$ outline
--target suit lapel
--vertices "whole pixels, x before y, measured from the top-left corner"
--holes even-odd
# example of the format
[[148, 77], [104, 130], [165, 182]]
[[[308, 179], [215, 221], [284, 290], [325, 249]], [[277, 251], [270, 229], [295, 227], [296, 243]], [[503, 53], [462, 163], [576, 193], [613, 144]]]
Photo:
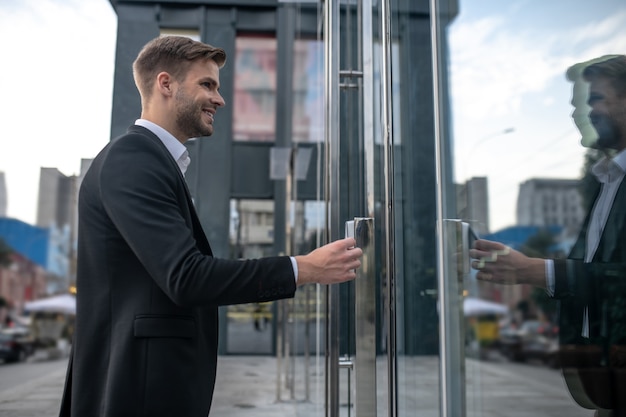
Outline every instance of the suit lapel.
[[624, 220], [626, 212], [626, 181], [622, 180], [615, 197], [605, 225], [601, 239], [601, 249], [600, 259], [604, 262], [610, 262], [614, 257], [615, 250], [619, 247], [620, 241], [620, 236], [622, 236], [622, 230], [624, 226]]
[[577, 239], [575, 243], [570, 251], [568, 258], [572, 259], [585, 260], [586, 244], [586, 236], [588, 231], [590, 218], [597, 199], [600, 193], [600, 185], [596, 180], [595, 185], [593, 202], [589, 208]]
[[187, 183], [176, 161], [161, 140], [152, 132], [148, 129], [137, 125], [133, 125], [128, 130], [137, 133], [145, 135], [149, 137], [157, 143], [166, 156], [166, 158], [170, 163], [170, 168], [175, 171], [183, 185], [186, 200], [189, 207], [193, 228], [193, 232], [199, 247], [202, 252], [212, 256], [212, 251], [203, 229], [195, 208], [191, 194], [188, 188]]

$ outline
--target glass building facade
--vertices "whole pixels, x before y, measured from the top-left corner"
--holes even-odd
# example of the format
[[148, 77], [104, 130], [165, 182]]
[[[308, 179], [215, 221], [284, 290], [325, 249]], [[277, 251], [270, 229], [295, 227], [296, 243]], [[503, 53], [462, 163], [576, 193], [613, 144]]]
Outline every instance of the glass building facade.
[[[221, 354], [270, 355], [277, 357], [277, 377], [288, 382], [277, 386], [277, 395], [301, 400], [300, 415], [359, 416], [591, 416], [596, 409], [626, 413], [616, 402], [623, 374], [618, 370], [603, 380], [586, 379], [579, 367], [561, 361], [559, 335], [563, 309], [543, 288], [488, 283], [478, 280], [467, 251], [476, 237], [498, 241], [529, 256], [563, 259], [572, 251], [594, 193], [588, 187], [590, 165], [599, 155], [590, 145], [596, 138], [589, 121], [588, 84], [581, 77], [582, 70], [597, 58], [626, 51], [626, 12], [622, 0], [579, 1], [377, 0], [288, 1], [265, 0], [111, 1], [119, 18], [111, 136], [119, 136], [138, 117], [140, 105], [131, 74], [131, 62], [145, 42], [161, 34], [180, 33], [226, 49], [229, 61], [219, 74], [226, 106], [217, 113], [214, 136], [188, 142], [193, 162], [186, 176], [200, 218], [216, 256], [238, 258], [300, 253], [352, 233], [366, 251], [357, 281], [339, 286], [301, 288], [294, 299], [264, 304], [225, 307], [221, 312]], [[590, 385], [616, 390], [609, 400], [594, 398]]]

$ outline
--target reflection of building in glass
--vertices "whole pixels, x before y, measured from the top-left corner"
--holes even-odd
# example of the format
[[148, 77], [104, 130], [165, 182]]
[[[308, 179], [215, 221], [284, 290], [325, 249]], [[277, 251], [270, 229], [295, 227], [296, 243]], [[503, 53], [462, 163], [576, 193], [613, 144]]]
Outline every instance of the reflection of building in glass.
[[[233, 132], [234, 140], [247, 141], [274, 141], [276, 134], [275, 122], [276, 118], [276, 88], [285, 88], [277, 78], [276, 38], [260, 38], [238, 37], [236, 42], [234, 110]], [[317, 59], [322, 47], [321, 42], [307, 41], [295, 41], [294, 46], [294, 61], [292, 106], [293, 110], [293, 142], [321, 141], [324, 137], [321, 133], [323, 127], [321, 101], [323, 97], [322, 68]]]
[[[249, 259], [272, 255], [274, 251], [274, 200], [247, 200], [243, 199], [231, 201], [232, 212], [231, 219], [231, 244], [235, 249], [236, 257]], [[304, 223], [303, 204], [296, 204], [296, 213], [291, 215], [295, 220], [292, 236], [295, 242], [300, 243], [303, 238]]]
[[236, 43], [234, 98], [233, 130], [234, 140], [251, 141], [274, 141], [275, 137], [276, 66], [276, 38], [256, 38], [238, 37]]
[[577, 235], [584, 219], [584, 213], [581, 196], [578, 187], [580, 181], [573, 179], [557, 179], [535, 178], [526, 181], [520, 185], [517, 204], [517, 224], [524, 226], [563, 226], [564, 239], [568, 239]]
[[474, 231], [479, 235], [483, 235], [489, 233], [489, 207], [488, 184], [486, 177], [474, 177], [462, 184], [458, 184], [456, 188], [457, 192], [457, 214], [459, 218], [469, 223]]
[[294, 44], [293, 119], [293, 142], [322, 142], [324, 137], [323, 128], [323, 101], [324, 97], [323, 82], [323, 42], [298, 40]]
[[273, 201], [269, 200], [237, 200], [233, 203], [235, 212], [233, 217], [235, 221], [234, 234], [232, 243], [236, 249], [236, 256], [240, 258], [256, 258], [269, 255], [273, 249], [274, 212]]

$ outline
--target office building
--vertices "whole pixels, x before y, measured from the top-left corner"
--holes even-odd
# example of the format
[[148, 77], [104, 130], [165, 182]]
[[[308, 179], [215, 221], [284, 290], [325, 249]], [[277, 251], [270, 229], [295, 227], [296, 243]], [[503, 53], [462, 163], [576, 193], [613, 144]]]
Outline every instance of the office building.
[[532, 178], [520, 184], [517, 202], [517, 224], [521, 226], [539, 226], [548, 227], [558, 225], [563, 227], [564, 239], [575, 237], [579, 231], [585, 216], [580, 189], [580, 181], [576, 179]]
[[484, 235], [490, 233], [489, 222], [489, 203], [488, 182], [486, 177], [473, 177], [464, 183], [457, 185], [457, 210], [459, 218], [469, 223], [474, 231], [479, 235]]
[[53, 226], [61, 229], [65, 227], [69, 227], [73, 221], [75, 208], [76, 176], [67, 176], [62, 173], [56, 168], [51, 168], [41, 167], [40, 174], [36, 225], [42, 227], [49, 227]]

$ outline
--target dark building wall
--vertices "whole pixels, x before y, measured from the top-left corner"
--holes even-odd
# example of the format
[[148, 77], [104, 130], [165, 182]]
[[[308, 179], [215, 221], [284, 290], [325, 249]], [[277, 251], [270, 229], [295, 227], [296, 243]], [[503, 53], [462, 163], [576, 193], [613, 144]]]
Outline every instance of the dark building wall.
[[[276, 200], [276, 254], [284, 250], [285, 200], [285, 181], [271, 181], [265, 170], [269, 163], [268, 144], [232, 143], [234, 60], [236, 35], [243, 32], [264, 33], [277, 36], [280, 76], [284, 78], [293, 64], [289, 43], [298, 29], [298, 36], [315, 36], [317, 28], [317, 5], [299, 8], [299, 28], [292, 27], [294, 16], [290, 4], [276, 1], [169, 1], [165, 3], [138, 0], [129, 2], [111, 0], [118, 16], [118, 32], [111, 130], [112, 138], [122, 134], [140, 115], [140, 99], [132, 78], [132, 63], [142, 46], [160, 33], [161, 28], [185, 28], [198, 30], [202, 41], [224, 48], [229, 56], [226, 66], [220, 71], [221, 91], [227, 106], [218, 110], [213, 136], [188, 142], [192, 160], [187, 179], [199, 216], [217, 257], [229, 256], [228, 238], [230, 214], [229, 201], [231, 197], [266, 198]], [[396, 236], [402, 236], [402, 241], [394, 242], [398, 247], [410, 248], [410, 253], [396, 252], [397, 272], [404, 277], [398, 296], [404, 299], [402, 349], [406, 354], [430, 353], [438, 349], [436, 299], [432, 294], [436, 292], [435, 235], [436, 211], [431, 39], [428, 1], [392, 1], [395, 12], [392, 25], [394, 40], [398, 45], [400, 68], [394, 69], [394, 77], [400, 78], [400, 107], [402, 126], [393, 174], [398, 185], [396, 207]], [[363, 156], [353, 124], [358, 123], [358, 107], [348, 104], [355, 92], [343, 92], [340, 118], [342, 141], [342, 185], [341, 216], [346, 219], [363, 214], [363, 193], [350, 179], [361, 177], [363, 167], [352, 162]], [[277, 92], [276, 146], [291, 146], [290, 86], [286, 83]], [[310, 171], [308, 180], [298, 185], [300, 197], [315, 196], [315, 175]], [[378, 203], [382, 203], [381, 161], [379, 157], [376, 163]], [[351, 54], [342, 54], [342, 65], [349, 65], [356, 53], [354, 45]], [[350, 304], [353, 289], [348, 285], [342, 293], [343, 300]], [[449, 16], [456, 15], [456, 2], [445, 2], [452, 10], [441, 10]], [[244, 173], [255, 172], [253, 182]], [[342, 50], [349, 50], [344, 37]], [[378, 287], [384, 291], [382, 280]]]

